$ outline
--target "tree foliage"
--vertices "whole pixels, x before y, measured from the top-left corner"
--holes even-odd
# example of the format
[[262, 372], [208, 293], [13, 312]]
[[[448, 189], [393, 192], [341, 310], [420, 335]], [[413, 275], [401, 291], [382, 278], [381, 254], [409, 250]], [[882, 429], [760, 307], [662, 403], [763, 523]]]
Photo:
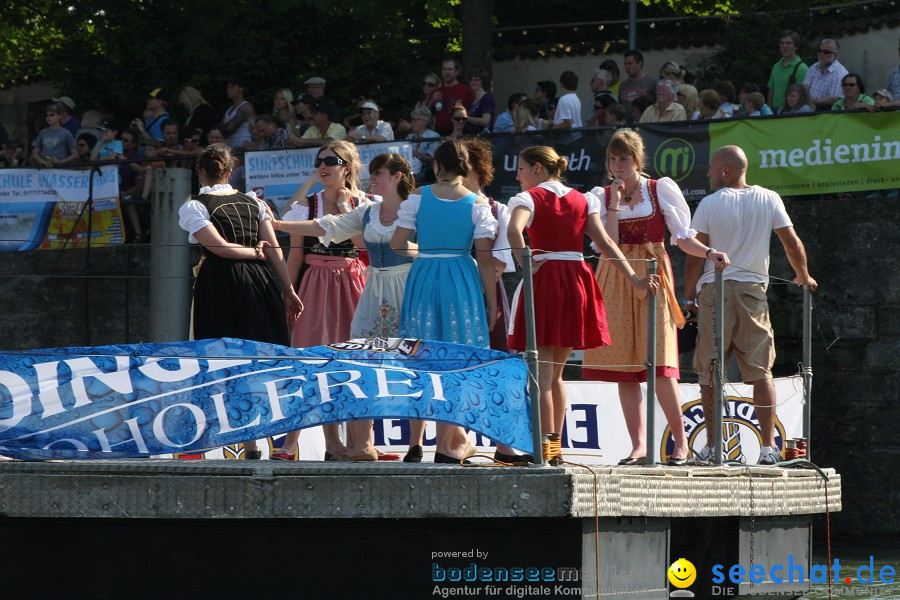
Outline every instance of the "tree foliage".
[[195, 85], [214, 106], [225, 107], [224, 81], [237, 73], [248, 81], [248, 96], [260, 112], [270, 112], [274, 90], [286, 87], [301, 93], [303, 81], [314, 75], [328, 79], [328, 95], [340, 105], [348, 105], [351, 92], [367, 92], [382, 105], [408, 111], [421, 93], [422, 73], [438, 69], [436, 63], [447, 47], [448, 36], [435, 35], [427, 20], [441, 13], [443, 19], [455, 18], [457, 7], [437, 13], [423, 1], [407, 0], [389, 5], [365, 0], [268, 0], [261, 2], [216, 2], [209, 0], [80, 0], [76, 4], [54, 0], [36, 0], [27, 5], [0, 7], [0, 73], [2, 80], [19, 79], [27, 72], [47, 77], [60, 91], [77, 99], [80, 107], [105, 107], [124, 117], [140, 114], [147, 93], [158, 86], [166, 89], [172, 102], [182, 85]]

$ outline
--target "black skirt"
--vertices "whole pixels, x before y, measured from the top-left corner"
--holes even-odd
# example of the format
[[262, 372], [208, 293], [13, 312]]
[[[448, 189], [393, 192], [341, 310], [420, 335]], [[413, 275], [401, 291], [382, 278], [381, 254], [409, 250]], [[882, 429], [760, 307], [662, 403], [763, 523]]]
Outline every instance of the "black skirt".
[[232, 337], [287, 346], [290, 344], [284, 302], [278, 287], [264, 263], [256, 260], [229, 260], [207, 253], [194, 284], [193, 328], [194, 338], [198, 340], [211, 338]]

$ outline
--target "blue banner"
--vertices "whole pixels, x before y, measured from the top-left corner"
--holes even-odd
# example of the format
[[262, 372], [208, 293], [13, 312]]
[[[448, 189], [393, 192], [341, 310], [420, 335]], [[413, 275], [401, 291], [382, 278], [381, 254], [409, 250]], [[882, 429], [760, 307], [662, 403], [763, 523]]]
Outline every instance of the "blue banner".
[[406, 418], [440, 421], [459, 425], [530, 454], [533, 450], [527, 391], [527, 369], [520, 357], [484, 348], [416, 339], [356, 340], [336, 345], [299, 349], [229, 338], [185, 342], [50, 349], [0, 355], [0, 454], [27, 459], [66, 458], [124, 458], [207, 449], [280, 434], [309, 427], [357, 419]]

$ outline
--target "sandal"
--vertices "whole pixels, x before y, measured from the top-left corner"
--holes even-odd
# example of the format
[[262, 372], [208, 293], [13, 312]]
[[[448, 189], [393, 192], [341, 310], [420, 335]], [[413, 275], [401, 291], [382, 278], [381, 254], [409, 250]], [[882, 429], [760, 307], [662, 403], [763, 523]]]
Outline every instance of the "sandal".
[[272, 452], [270, 456], [270, 460], [275, 460], [292, 461], [296, 459], [297, 453], [298, 452], [290, 453], [283, 448], [279, 448]]

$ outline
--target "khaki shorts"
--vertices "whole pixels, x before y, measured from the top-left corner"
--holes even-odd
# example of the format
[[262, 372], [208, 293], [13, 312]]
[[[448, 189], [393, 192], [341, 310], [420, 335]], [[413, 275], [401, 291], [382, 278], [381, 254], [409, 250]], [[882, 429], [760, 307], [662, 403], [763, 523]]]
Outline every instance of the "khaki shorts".
[[[725, 366], [733, 353], [738, 363], [744, 384], [772, 378], [771, 368], [775, 359], [774, 338], [769, 316], [765, 284], [725, 280], [724, 285], [724, 319], [723, 334]], [[715, 296], [715, 284], [704, 284], [698, 296], [698, 338], [692, 366], [698, 374], [700, 385], [712, 385], [712, 365], [715, 358], [713, 311]]]

